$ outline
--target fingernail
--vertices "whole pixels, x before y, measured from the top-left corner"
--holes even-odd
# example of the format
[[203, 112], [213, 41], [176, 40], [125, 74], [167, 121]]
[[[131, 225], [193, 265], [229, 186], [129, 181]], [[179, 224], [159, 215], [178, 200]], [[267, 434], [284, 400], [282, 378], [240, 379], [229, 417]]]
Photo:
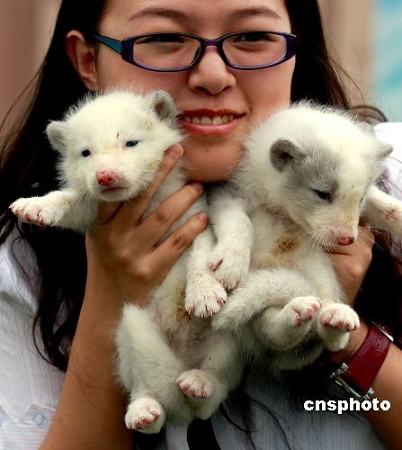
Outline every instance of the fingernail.
[[207, 214], [202, 212], [197, 215], [198, 218], [201, 222], [206, 223], [208, 222], [208, 218]]
[[180, 157], [183, 153], [183, 147], [180, 145], [175, 145], [171, 147], [165, 152], [170, 156], [176, 157]]
[[191, 181], [186, 184], [193, 186], [191, 187], [194, 187], [197, 191], [201, 192], [203, 191], [203, 187], [201, 183], [195, 181]]

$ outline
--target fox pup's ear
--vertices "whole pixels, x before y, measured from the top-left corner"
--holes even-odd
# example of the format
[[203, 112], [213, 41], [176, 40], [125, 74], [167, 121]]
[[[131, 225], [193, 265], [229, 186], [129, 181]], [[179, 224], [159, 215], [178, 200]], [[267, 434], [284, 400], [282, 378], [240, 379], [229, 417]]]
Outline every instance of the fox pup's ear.
[[285, 139], [279, 139], [272, 144], [270, 151], [270, 156], [271, 162], [275, 168], [279, 171], [283, 171], [289, 164], [294, 163], [300, 162], [304, 159], [305, 155], [301, 149], [296, 145], [290, 141]]
[[178, 111], [174, 102], [171, 96], [167, 92], [160, 90], [158, 90], [149, 95], [149, 103], [152, 110], [154, 111], [161, 121], [168, 122], [169, 125], [176, 125], [176, 118], [178, 114]]
[[67, 134], [67, 127], [65, 123], [60, 121], [53, 121], [46, 127], [46, 133], [50, 142], [51, 146], [60, 153], [64, 153], [67, 146], [65, 139], [65, 137]]

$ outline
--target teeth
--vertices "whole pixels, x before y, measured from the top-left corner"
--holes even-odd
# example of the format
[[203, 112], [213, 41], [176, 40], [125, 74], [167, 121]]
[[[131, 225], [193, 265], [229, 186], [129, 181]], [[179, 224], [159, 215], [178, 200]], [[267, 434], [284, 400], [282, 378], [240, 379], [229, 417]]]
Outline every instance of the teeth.
[[234, 115], [224, 115], [222, 116], [215, 116], [211, 118], [212, 117], [206, 116], [201, 116], [199, 117], [195, 116], [189, 117], [191, 116], [183, 116], [183, 120], [188, 123], [207, 125], [219, 125], [227, 123], [233, 120], [234, 119]]

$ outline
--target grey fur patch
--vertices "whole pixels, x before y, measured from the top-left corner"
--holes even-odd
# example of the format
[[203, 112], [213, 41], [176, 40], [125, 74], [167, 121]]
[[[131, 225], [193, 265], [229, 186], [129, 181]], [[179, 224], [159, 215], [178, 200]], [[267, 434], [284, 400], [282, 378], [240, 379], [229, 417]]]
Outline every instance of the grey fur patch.
[[285, 174], [286, 178], [285, 187], [287, 192], [287, 196], [296, 204], [307, 213], [324, 204], [322, 200], [313, 191], [317, 191], [329, 193], [331, 199], [335, 196], [339, 186], [338, 182], [340, 162], [336, 156], [322, 148], [313, 148], [305, 151], [306, 155], [298, 164], [292, 164], [291, 169]]
[[177, 113], [177, 109], [173, 100], [171, 96], [167, 92], [159, 90], [154, 92], [150, 95], [151, 106], [154, 111], [160, 120], [166, 122], [170, 125], [175, 126], [176, 122]]
[[272, 144], [270, 151], [270, 156], [271, 162], [274, 168], [281, 172], [290, 164], [293, 163], [297, 164], [301, 162], [305, 155], [300, 148], [290, 141], [285, 139], [280, 139]]

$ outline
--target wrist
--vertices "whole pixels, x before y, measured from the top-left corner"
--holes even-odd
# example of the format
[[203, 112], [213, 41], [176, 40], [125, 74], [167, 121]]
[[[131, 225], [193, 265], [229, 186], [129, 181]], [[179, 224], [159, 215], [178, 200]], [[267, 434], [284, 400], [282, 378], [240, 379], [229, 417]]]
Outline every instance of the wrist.
[[329, 352], [329, 359], [332, 363], [337, 364], [344, 362], [348, 362], [356, 353], [359, 349], [366, 338], [368, 333], [368, 327], [366, 323], [360, 320], [360, 324], [357, 329], [350, 332], [349, 339], [347, 346], [343, 349], [335, 352]]
[[372, 398], [375, 394], [373, 387], [374, 382], [385, 360], [393, 339], [384, 327], [373, 322], [367, 327], [367, 335], [354, 353], [347, 356], [348, 360], [338, 361], [341, 363], [335, 371], [331, 375], [331, 377], [337, 385], [341, 386], [351, 396], [361, 401]]

